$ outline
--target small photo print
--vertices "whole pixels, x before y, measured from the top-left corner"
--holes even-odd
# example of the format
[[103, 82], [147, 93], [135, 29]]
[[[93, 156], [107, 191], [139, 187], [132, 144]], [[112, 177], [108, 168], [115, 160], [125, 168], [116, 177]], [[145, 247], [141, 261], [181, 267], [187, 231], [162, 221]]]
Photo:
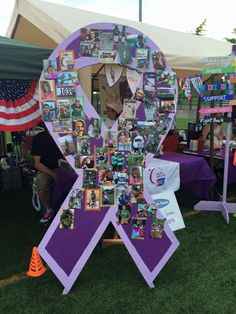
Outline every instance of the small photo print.
[[52, 121], [53, 134], [54, 133], [62, 134], [67, 133], [72, 133], [72, 123], [71, 119], [66, 119], [62, 120], [56, 120]]
[[164, 55], [161, 51], [153, 50], [151, 52], [151, 57], [153, 65], [154, 70], [160, 70], [160, 69], [162, 70], [166, 68], [166, 64]]
[[63, 229], [73, 229], [74, 227], [74, 209], [72, 208], [66, 208], [68, 209], [63, 209], [61, 210], [60, 221], [60, 228]]
[[87, 169], [91, 169], [95, 167], [95, 165], [94, 156], [79, 156], [79, 163], [80, 167], [78, 168]]
[[80, 40], [82, 42], [99, 42], [100, 40], [100, 35], [99, 35], [100, 33], [98, 29], [83, 28], [81, 29]]
[[157, 116], [157, 103], [155, 102], [144, 101], [144, 107], [145, 117], [147, 121], [152, 121], [156, 120]]
[[118, 62], [122, 65], [126, 65], [132, 63], [133, 60], [132, 57], [131, 45], [126, 43], [127, 44], [119, 44], [118, 46], [118, 50], [120, 62]]
[[118, 150], [123, 151], [131, 151], [132, 147], [132, 132], [124, 132], [120, 131], [118, 137]]
[[128, 186], [129, 182], [129, 178], [128, 174], [125, 169], [123, 171], [119, 172], [114, 172], [113, 175], [113, 180], [116, 185]]
[[75, 152], [75, 147], [72, 136], [70, 135], [67, 135], [59, 137], [59, 141], [62, 151], [62, 153], [66, 156], [72, 154], [76, 153]]
[[176, 106], [173, 100], [164, 100], [166, 101], [162, 100], [164, 101], [159, 101], [158, 103], [159, 107], [158, 105], [158, 110], [159, 114], [164, 114], [175, 113], [176, 109]]
[[118, 215], [119, 223], [122, 224], [129, 224], [131, 219], [131, 209], [130, 205], [126, 204], [128, 205], [119, 205], [118, 208]]
[[144, 218], [148, 216], [148, 209], [149, 205], [147, 204], [138, 204], [137, 215], [135, 216], [140, 217], [144, 217]]
[[78, 137], [82, 137], [86, 135], [86, 128], [85, 121], [81, 119], [76, 119], [72, 121], [73, 131], [73, 136]]
[[174, 88], [162, 87], [158, 87], [157, 90], [157, 97], [161, 100], [174, 100], [175, 96], [175, 90]]
[[115, 205], [116, 197], [115, 195], [116, 191], [116, 186], [114, 185], [104, 185], [106, 186], [101, 186], [101, 206], [113, 206]]
[[90, 169], [85, 169], [83, 172], [83, 188], [88, 189], [92, 189], [96, 188], [96, 174], [97, 174], [96, 170]]
[[56, 85], [56, 96], [59, 97], [63, 97], [63, 98], [67, 97], [71, 97], [75, 95], [75, 88], [74, 86], [60, 85], [62, 86]]
[[137, 218], [132, 218], [132, 231], [131, 238], [133, 239], [137, 239], [144, 240], [145, 234], [145, 229], [146, 219], [148, 218], [139, 217]]
[[100, 168], [98, 172], [99, 181], [99, 185], [109, 185], [113, 184], [113, 172], [110, 168], [104, 167], [105, 168]]
[[77, 96], [76, 98], [72, 100], [71, 109], [71, 115], [73, 119], [83, 119], [85, 118], [84, 107], [84, 96]]
[[144, 167], [145, 165], [145, 154], [129, 154], [127, 157], [127, 163], [128, 167], [139, 166], [140, 166]]
[[137, 124], [137, 120], [135, 119], [126, 119], [122, 117], [120, 117], [118, 121], [118, 131], [128, 132], [132, 132], [136, 130]]
[[75, 61], [74, 56], [74, 51], [72, 50], [66, 50], [64, 51], [59, 51], [59, 67], [61, 71], [76, 71]]
[[143, 154], [144, 152], [145, 145], [146, 141], [146, 139], [144, 135], [142, 135], [142, 132], [140, 132], [138, 133], [133, 136], [132, 145], [133, 153], [136, 154]]
[[51, 122], [55, 120], [56, 118], [56, 107], [55, 102], [41, 102], [40, 104], [42, 116], [42, 121], [46, 122], [50, 121]]
[[69, 202], [68, 207], [71, 208], [77, 209], [81, 209], [81, 205], [83, 197], [83, 191], [81, 189], [73, 188], [70, 193], [69, 200]]
[[82, 155], [90, 155], [91, 152], [90, 147], [90, 141], [88, 137], [78, 137], [77, 140], [77, 154]]
[[85, 211], [99, 211], [101, 209], [100, 202], [100, 189], [86, 189], [85, 194]]
[[105, 51], [109, 51], [113, 50], [114, 43], [113, 38], [113, 33], [111, 32], [101, 31], [100, 34], [100, 49]]
[[47, 60], [43, 60], [43, 66], [44, 74], [44, 78], [48, 80], [53, 80], [57, 79], [57, 64], [56, 59], [45, 59]]
[[40, 80], [39, 83], [39, 100], [42, 101], [54, 101], [55, 99], [55, 84], [54, 80]]
[[149, 67], [149, 49], [136, 48], [136, 65], [137, 69], [148, 69]]
[[160, 142], [161, 138], [160, 137], [160, 133], [158, 132], [154, 132], [156, 133], [150, 133], [148, 137], [147, 141], [145, 145], [145, 148], [146, 152], [153, 153], [151, 154], [156, 154], [159, 147]]
[[69, 86], [73, 86], [78, 80], [77, 72], [60, 72], [58, 73], [57, 82], [57, 86], [63, 86], [61, 87]]
[[101, 136], [101, 121], [97, 118], [91, 118], [90, 121], [88, 128], [88, 136], [91, 138], [97, 138]]
[[164, 232], [164, 228], [166, 219], [159, 219], [154, 216], [152, 218], [151, 235], [152, 238], [157, 238], [159, 239], [163, 237]]
[[138, 203], [142, 203], [144, 201], [143, 186], [144, 185], [132, 185], [131, 188], [130, 199], [130, 203], [134, 203], [134, 204]]
[[137, 104], [135, 100], [133, 99], [124, 99], [123, 114], [123, 118], [135, 119], [136, 118], [136, 114]]
[[112, 171], [122, 171], [122, 170], [124, 167], [124, 163], [125, 157], [124, 152], [113, 152], [111, 153], [110, 154], [110, 164], [111, 162]]
[[116, 192], [116, 196], [117, 204], [122, 205], [127, 205], [129, 202], [129, 192], [128, 187], [124, 185], [121, 185], [117, 187]]
[[175, 84], [176, 77], [176, 73], [171, 71], [166, 71], [158, 70], [157, 73], [157, 83], [160, 87], [161, 84], [165, 84], [165, 86], [168, 85], [170, 86]]
[[117, 140], [118, 132], [110, 130], [106, 130], [105, 132], [104, 130], [104, 146], [111, 148], [112, 148], [116, 149], [117, 147]]
[[154, 72], [147, 72], [143, 74], [143, 87], [145, 91], [155, 91], [156, 87], [156, 73]]
[[98, 57], [99, 51], [99, 43], [93, 42], [80, 42], [80, 56], [85, 57]]
[[130, 170], [129, 183], [131, 185], [138, 185], [143, 183], [143, 167], [139, 166], [135, 166], [128, 168], [130, 169], [129, 172]]
[[61, 119], [59, 120], [65, 119], [69, 119], [71, 115], [71, 100], [67, 99], [59, 99], [61, 100], [57, 100], [57, 109], [56, 113], [57, 119]]
[[95, 153], [96, 167], [96, 168], [100, 168], [108, 165], [108, 148], [106, 147], [96, 147]]

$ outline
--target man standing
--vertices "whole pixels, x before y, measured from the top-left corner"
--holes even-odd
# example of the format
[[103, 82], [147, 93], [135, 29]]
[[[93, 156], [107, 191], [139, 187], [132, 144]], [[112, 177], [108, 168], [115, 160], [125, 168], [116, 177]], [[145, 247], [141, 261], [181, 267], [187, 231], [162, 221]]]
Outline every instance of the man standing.
[[38, 134], [33, 138], [31, 153], [33, 157], [34, 162], [34, 166], [38, 171], [36, 178], [36, 182], [39, 198], [46, 210], [40, 220], [40, 224], [44, 225], [51, 221], [54, 215], [51, 203], [51, 198], [50, 187], [52, 183], [56, 180], [57, 176], [57, 171], [59, 167], [58, 160], [64, 158], [62, 154], [51, 136], [46, 129]]

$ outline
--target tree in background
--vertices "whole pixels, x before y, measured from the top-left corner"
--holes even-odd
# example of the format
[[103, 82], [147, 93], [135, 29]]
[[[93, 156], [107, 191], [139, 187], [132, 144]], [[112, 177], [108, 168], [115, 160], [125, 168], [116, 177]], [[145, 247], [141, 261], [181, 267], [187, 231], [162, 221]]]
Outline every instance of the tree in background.
[[[229, 42], [233, 44], [236, 44], [236, 38], [229, 38], [225, 37], [225, 39], [228, 43]], [[234, 28], [232, 34], [236, 35], [236, 28]]]
[[196, 28], [194, 34], [198, 36], [202, 36], [206, 35], [203, 33], [206, 32], [206, 29], [203, 28], [207, 25], [206, 24], [207, 19], [204, 19], [202, 23], [197, 27]]

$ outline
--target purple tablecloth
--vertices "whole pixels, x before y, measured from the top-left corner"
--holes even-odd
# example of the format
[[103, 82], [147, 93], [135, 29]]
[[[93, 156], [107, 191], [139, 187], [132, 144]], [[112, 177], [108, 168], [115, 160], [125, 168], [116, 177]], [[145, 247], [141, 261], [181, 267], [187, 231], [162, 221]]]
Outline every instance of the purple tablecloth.
[[194, 156], [179, 153], [171, 152], [165, 152], [163, 156], [159, 157], [162, 159], [180, 163], [180, 182], [181, 186], [190, 194], [203, 199], [208, 199], [210, 191], [212, 190], [216, 182], [216, 177], [210, 168], [204, 157]]

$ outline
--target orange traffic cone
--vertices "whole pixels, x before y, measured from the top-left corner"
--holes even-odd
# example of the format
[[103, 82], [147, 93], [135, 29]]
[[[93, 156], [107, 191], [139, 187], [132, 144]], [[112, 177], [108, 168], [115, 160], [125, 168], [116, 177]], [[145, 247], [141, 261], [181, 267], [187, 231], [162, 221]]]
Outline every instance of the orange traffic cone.
[[26, 274], [31, 277], [38, 277], [44, 274], [46, 270], [46, 269], [43, 264], [40, 256], [38, 252], [37, 247], [33, 247], [32, 254], [30, 262], [30, 264], [28, 272]]
[[236, 166], [236, 149], [234, 152], [233, 165]]

